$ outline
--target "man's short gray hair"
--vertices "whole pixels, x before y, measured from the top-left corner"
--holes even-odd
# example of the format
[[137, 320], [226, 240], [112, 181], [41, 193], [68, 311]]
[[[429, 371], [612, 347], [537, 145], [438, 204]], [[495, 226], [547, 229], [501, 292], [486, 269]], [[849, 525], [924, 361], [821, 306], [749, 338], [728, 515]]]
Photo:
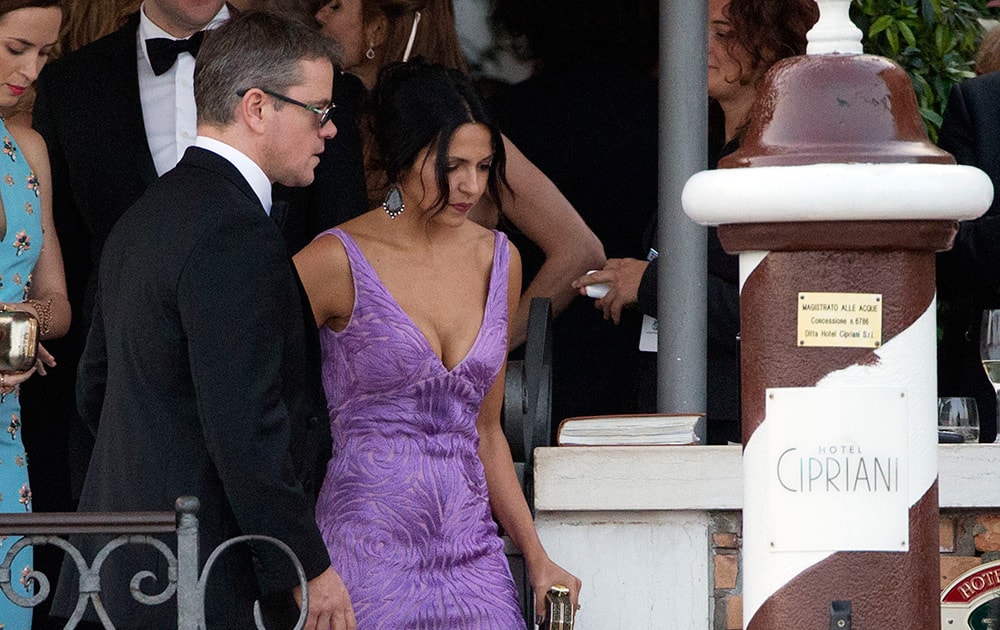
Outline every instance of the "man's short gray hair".
[[328, 59], [335, 65], [340, 61], [340, 50], [333, 41], [323, 36], [318, 30], [290, 17], [268, 12], [248, 12], [236, 15], [218, 28], [206, 34], [204, 42], [198, 54], [194, 76], [194, 89], [198, 122], [218, 126], [225, 126], [234, 122], [234, 112], [242, 97], [237, 94], [252, 88], [262, 88], [282, 92], [304, 80], [298, 63], [309, 60]]

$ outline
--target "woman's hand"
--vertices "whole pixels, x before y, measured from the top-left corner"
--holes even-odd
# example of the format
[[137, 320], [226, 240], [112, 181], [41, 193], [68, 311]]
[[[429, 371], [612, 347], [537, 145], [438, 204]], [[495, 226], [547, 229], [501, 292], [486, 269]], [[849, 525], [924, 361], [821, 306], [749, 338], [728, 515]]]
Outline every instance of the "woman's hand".
[[39, 374], [43, 376], [47, 375], [46, 367], [52, 367], [56, 366], [56, 362], [53, 356], [39, 342], [36, 352], [36, 361], [34, 366], [28, 370], [19, 372], [0, 372], [0, 396], [5, 396], [14, 392], [20, 384], [26, 381], [37, 372]]
[[30, 378], [37, 370], [38, 363], [30, 369], [20, 372], [0, 372], [0, 402], [3, 402], [5, 397], [17, 391], [19, 385]]
[[28, 370], [20, 372], [0, 372], [0, 396], [8, 395], [12, 393], [16, 390], [17, 386], [29, 379], [37, 371], [37, 365]]
[[582, 584], [580, 580], [558, 565], [553, 562], [546, 556], [542, 560], [528, 565], [529, 577], [535, 596], [535, 609], [536, 623], [540, 623], [547, 615], [545, 595], [552, 586], [562, 586], [568, 588], [570, 592], [570, 598], [574, 611], [579, 610], [579, 592]]
[[57, 364], [53, 355], [47, 351], [41, 343], [37, 344], [35, 369], [41, 377], [47, 375], [46, 367], [55, 367]]
[[581, 295], [586, 295], [586, 286], [596, 284], [606, 284], [610, 288], [605, 297], [595, 300], [595, 307], [603, 311], [605, 319], [612, 319], [616, 325], [620, 323], [621, 313], [624, 308], [634, 306], [638, 300], [638, 289], [644, 273], [650, 262], [629, 258], [624, 259], [609, 259], [603, 269], [579, 277], [571, 284], [574, 288], [578, 289]]

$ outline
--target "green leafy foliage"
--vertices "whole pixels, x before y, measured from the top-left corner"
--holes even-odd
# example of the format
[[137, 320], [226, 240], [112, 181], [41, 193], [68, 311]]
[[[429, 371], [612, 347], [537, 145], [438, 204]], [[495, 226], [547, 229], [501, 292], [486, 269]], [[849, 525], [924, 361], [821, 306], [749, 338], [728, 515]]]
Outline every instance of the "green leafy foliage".
[[913, 83], [920, 111], [932, 141], [936, 141], [944, 109], [953, 84], [974, 76], [974, 58], [984, 31], [978, 19], [991, 17], [992, 10], [986, 7], [987, 0], [853, 0], [851, 11], [853, 19], [864, 35], [864, 49], [866, 53], [887, 57], [899, 63], [908, 73]]

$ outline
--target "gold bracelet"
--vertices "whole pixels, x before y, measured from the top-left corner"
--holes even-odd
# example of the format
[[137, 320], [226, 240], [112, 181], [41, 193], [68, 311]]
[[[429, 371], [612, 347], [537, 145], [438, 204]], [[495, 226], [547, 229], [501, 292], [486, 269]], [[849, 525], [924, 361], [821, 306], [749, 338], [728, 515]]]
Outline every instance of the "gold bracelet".
[[45, 337], [50, 332], [51, 318], [51, 299], [45, 301], [30, 299], [25, 302], [35, 308], [38, 317], [39, 325], [39, 333], [41, 337]]

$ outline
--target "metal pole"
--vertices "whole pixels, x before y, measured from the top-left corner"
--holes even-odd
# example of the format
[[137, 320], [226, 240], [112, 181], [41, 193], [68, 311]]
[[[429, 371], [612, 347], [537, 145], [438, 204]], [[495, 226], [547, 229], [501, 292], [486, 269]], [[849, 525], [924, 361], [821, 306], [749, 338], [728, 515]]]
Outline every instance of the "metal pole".
[[662, 412], [704, 412], [706, 408], [706, 229], [691, 221], [681, 209], [681, 194], [688, 177], [707, 167], [707, 4], [703, 2], [660, 0], [660, 175], [658, 237], [660, 255], [658, 261], [659, 330], [658, 343], [658, 409]]

